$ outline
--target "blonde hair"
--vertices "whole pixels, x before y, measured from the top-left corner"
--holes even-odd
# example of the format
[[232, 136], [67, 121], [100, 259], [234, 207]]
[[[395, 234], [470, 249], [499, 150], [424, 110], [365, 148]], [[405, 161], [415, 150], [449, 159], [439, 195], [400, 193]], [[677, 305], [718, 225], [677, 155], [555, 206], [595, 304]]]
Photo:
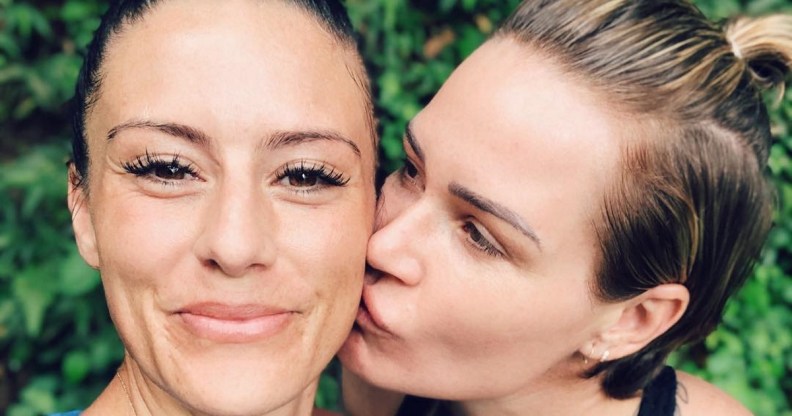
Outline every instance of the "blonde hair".
[[691, 302], [679, 322], [636, 354], [599, 364], [587, 376], [602, 375], [603, 390], [613, 398], [632, 397], [650, 382], [675, 347], [705, 337], [719, 323], [725, 303], [749, 275], [771, 226], [774, 192], [765, 175], [772, 138], [762, 91], [773, 88], [781, 89], [792, 64], [792, 16], [740, 17], [721, 25], [708, 21], [696, 7], [684, 0], [532, 0], [523, 2], [495, 35], [512, 38], [550, 58], [558, 67], [598, 94], [626, 120], [638, 126], [635, 136], [623, 138], [622, 168], [603, 199], [601, 213], [593, 221], [600, 241], [601, 255], [592, 290], [603, 301], [625, 300], [663, 283], [682, 283], [689, 289]]

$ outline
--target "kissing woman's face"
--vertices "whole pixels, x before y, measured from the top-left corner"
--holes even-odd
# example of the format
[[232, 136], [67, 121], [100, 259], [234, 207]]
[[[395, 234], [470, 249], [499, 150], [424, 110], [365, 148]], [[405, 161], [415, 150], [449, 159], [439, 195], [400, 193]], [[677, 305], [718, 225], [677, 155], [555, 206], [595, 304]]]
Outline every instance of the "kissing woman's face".
[[591, 291], [599, 245], [592, 224], [619, 159], [620, 127], [587, 90], [578, 86], [547, 60], [514, 41], [497, 38], [484, 44], [453, 73], [432, 101], [412, 122], [405, 139], [406, 167], [388, 178], [382, 192], [376, 230], [369, 243], [368, 262], [375, 269], [362, 289], [364, 303], [355, 328], [339, 354], [345, 366], [377, 386], [428, 397], [452, 399], [484, 399], [537, 391], [562, 377], [577, 376], [584, 370], [579, 352], [614, 315], [609, 306], [597, 301]]
[[371, 231], [374, 201], [374, 148], [368, 125], [364, 94], [347, 69], [358, 65], [354, 56], [302, 10], [277, 2], [172, 0], [162, 3], [117, 34], [109, 44], [98, 99], [86, 122], [90, 162], [87, 190], [72, 190], [71, 200], [78, 203], [74, 216], [75, 233], [84, 258], [101, 272], [111, 314], [128, 351], [150, 389], [143, 393], [206, 413], [265, 413], [297, 397], [313, 394], [309, 387], [346, 337], [359, 304], [367, 239]]

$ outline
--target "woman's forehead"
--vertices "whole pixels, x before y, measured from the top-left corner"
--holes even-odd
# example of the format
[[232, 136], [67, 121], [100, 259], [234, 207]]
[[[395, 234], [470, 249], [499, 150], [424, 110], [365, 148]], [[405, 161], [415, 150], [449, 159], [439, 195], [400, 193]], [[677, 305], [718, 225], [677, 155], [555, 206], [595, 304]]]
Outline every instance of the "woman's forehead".
[[415, 120], [414, 129], [430, 135], [426, 140], [437, 134], [448, 137], [449, 144], [466, 149], [477, 149], [470, 154], [497, 153], [502, 161], [515, 160], [524, 167], [518, 171], [528, 170], [527, 162], [557, 165], [561, 168], [589, 166], [604, 173], [608, 172], [620, 157], [621, 149], [620, 139], [625, 131], [625, 123], [597, 100], [597, 96], [558, 69], [553, 62], [537, 54], [532, 54], [521, 45], [513, 42], [499, 40], [487, 42], [455, 71], [425, 110]]
[[158, 7], [144, 20], [128, 28], [110, 45], [103, 67], [101, 92], [95, 109], [102, 126], [100, 135], [117, 123], [136, 118], [167, 118], [193, 125], [214, 121], [218, 124], [225, 124], [255, 128], [269, 123], [275, 131], [295, 128], [317, 130], [338, 130], [345, 136], [368, 141], [366, 97], [347, 70], [352, 55], [302, 10], [277, 3], [265, 6], [247, 0], [231, 8], [216, 2], [199, 2], [195, 5], [173, 0]]
[[528, 54], [521, 46], [498, 41], [488, 43], [470, 57], [450, 78], [426, 109], [412, 123], [413, 135], [425, 153], [427, 176], [436, 179], [443, 190], [452, 182], [459, 183], [504, 205], [520, 215], [533, 227], [550, 249], [558, 244], [572, 244], [567, 237], [574, 235], [581, 236], [579, 246], [590, 245], [594, 237], [590, 227], [591, 218], [601, 204], [605, 193], [620, 164], [622, 125], [610, 112], [601, 110], [586, 89], [571, 82], [546, 59]]

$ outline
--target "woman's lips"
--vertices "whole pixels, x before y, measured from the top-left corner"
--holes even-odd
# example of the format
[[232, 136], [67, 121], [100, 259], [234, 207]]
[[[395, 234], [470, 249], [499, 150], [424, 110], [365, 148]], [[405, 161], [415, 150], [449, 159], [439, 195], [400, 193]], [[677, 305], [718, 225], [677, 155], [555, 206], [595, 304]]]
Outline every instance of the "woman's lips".
[[366, 293], [368, 293], [365, 286], [363, 292], [356, 320], [357, 325], [364, 331], [382, 335], [391, 335], [391, 333], [387, 326], [383, 323], [376, 310], [371, 308], [371, 297]]
[[295, 312], [284, 309], [252, 304], [244, 305], [229, 305], [218, 303], [200, 303], [190, 305], [178, 310], [176, 314], [185, 328], [195, 336], [220, 343], [246, 343], [263, 340], [276, 335], [290, 323], [294, 316]]

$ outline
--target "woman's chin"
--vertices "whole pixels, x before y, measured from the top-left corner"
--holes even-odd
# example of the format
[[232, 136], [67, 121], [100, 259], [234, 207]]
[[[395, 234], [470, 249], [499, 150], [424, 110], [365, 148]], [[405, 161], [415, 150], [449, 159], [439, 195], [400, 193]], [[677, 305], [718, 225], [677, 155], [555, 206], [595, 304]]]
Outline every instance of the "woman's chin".
[[217, 343], [210, 341], [177, 344], [159, 343], [155, 347], [154, 355], [147, 357], [134, 354], [144, 373], [157, 385], [166, 390], [165, 394], [180, 402], [179, 406], [209, 414], [264, 414], [305, 396], [304, 391], [313, 391], [315, 381], [330, 357], [315, 356], [309, 346], [304, 345], [292, 336], [283, 333], [278, 337], [263, 342], [239, 343]]
[[256, 362], [238, 358], [219, 361], [214, 360], [202, 362], [185, 363], [171, 373], [175, 379], [164, 382], [175, 390], [170, 393], [183, 403], [184, 407], [192, 408], [206, 414], [264, 414], [305, 396], [304, 391], [313, 391], [314, 387], [310, 380], [316, 377], [321, 369], [316, 370], [317, 374], [298, 374], [293, 371], [297, 368], [308, 368], [309, 366], [300, 366], [286, 356], [281, 362], [274, 357], [269, 357]]

